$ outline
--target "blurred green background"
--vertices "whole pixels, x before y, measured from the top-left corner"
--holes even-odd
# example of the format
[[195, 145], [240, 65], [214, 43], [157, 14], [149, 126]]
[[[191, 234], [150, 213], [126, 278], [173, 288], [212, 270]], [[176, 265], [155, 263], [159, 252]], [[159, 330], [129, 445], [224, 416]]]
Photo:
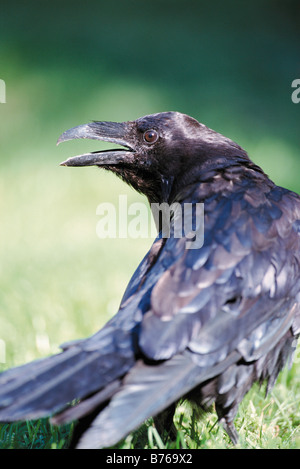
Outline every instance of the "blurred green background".
[[0, 338], [6, 345], [6, 363], [0, 364], [0, 370], [57, 351], [59, 343], [92, 334], [114, 314], [131, 275], [151, 243], [152, 239], [99, 239], [96, 234], [97, 217], [96, 208], [100, 202], [117, 202], [119, 194], [128, 194], [129, 202], [144, 200], [114, 176], [94, 168], [67, 168], [58, 166], [66, 157], [106, 147], [94, 141], [74, 141], [56, 147], [56, 139], [67, 128], [94, 120], [130, 120], [150, 113], [172, 110], [184, 112], [231, 138], [247, 149], [251, 157], [279, 184], [300, 192], [299, 106], [291, 101], [291, 82], [300, 76], [300, 56], [299, 0], [214, 1], [209, 2], [188, 0], [113, 1], [0, 2], [0, 78], [6, 82], [6, 103], [0, 105]]

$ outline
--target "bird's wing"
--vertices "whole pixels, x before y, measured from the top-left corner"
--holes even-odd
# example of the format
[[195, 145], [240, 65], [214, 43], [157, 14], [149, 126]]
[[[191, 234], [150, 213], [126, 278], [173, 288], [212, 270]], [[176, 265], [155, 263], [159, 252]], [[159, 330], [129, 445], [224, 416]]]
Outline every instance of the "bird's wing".
[[147, 364], [143, 360], [139, 360], [125, 377], [120, 389], [113, 397], [108, 405], [93, 421], [90, 426], [80, 439], [77, 447], [81, 449], [89, 448], [106, 447], [114, 445], [148, 418], [155, 415], [183, 396], [198, 384], [221, 373], [228, 367], [237, 361], [238, 352], [232, 352], [221, 363], [209, 368], [202, 368], [195, 364], [191, 358], [189, 353], [177, 354], [169, 360], [154, 364]]
[[[205, 225], [204, 244], [201, 249], [186, 249], [184, 238], [180, 239], [171, 238], [167, 240], [153, 270], [164, 266], [164, 270], [157, 280], [151, 292], [140, 329], [139, 344], [144, 353], [150, 358], [156, 360], [167, 359], [187, 348], [193, 352], [198, 365], [212, 365], [220, 361], [236, 348], [247, 361], [255, 359], [270, 349], [291, 326], [299, 333], [299, 305], [300, 245], [299, 227], [300, 223], [300, 207], [299, 196], [273, 185], [263, 183], [259, 186], [247, 179], [233, 190], [228, 190], [228, 181], [224, 182], [224, 191], [219, 190], [205, 201]], [[199, 192], [204, 190], [203, 185], [193, 193], [193, 200], [201, 199]]]

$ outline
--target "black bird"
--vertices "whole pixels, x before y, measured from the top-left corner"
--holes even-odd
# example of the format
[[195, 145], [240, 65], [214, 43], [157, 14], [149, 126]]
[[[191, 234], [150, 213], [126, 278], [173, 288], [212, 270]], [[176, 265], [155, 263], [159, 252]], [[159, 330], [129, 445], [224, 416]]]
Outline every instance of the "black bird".
[[[58, 424], [79, 419], [83, 424], [77, 437], [77, 448], [111, 447], [151, 416], [163, 415], [169, 423], [176, 403], [184, 397], [204, 407], [214, 402], [217, 416], [235, 444], [238, 438], [233, 422], [240, 402], [254, 382], [267, 382], [267, 390], [271, 389], [281, 368], [291, 359], [300, 331], [300, 199], [298, 195], [273, 183], [239, 145], [188, 116], [175, 112], [163, 112], [127, 122], [93, 122], [64, 132], [57, 142], [78, 138], [100, 139], [123, 145], [124, 149], [94, 152], [68, 159], [61, 165], [68, 166], [95, 165], [114, 172], [135, 189], [146, 195], [151, 204], [176, 204], [179, 208], [191, 207], [190, 221], [196, 220], [197, 208], [204, 204], [204, 239], [195, 246], [201, 223], [175, 237], [176, 210], [169, 211], [169, 219], [163, 218], [159, 224], [170, 222], [168, 237], [160, 233], [133, 276], [124, 295], [118, 312], [100, 331], [87, 339], [62, 346], [63, 351], [56, 355], [6, 371], [0, 376], [0, 420], [8, 422], [54, 415], [53, 422]], [[67, 406], [76, 398], [77, 405]]]

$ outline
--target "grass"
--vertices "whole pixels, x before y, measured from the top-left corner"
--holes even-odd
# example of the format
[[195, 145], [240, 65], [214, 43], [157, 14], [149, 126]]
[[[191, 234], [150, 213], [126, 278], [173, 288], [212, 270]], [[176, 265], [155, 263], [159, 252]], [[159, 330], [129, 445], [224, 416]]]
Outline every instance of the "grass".
[[[100, 240], [96, 235], [96, 206], [102, 200], [114, 200], [119, 193], [127, 193], [130, 200], [141, 200], [115, 178], [96, 170], [86, 171], [71, 171], [46, 165], [34, 170], [33, 165], [26, 170], [26, 181], [23, 177], [24, 165], [14, 169], [7, 167], [1, 177], [1, 187], [6, 196], [6, 203], [1, 205], [3, 225], [2, 232], [0, 279], [1, 292], [0, 301], [0, 321], [1, 339], [5, 344], [6, 363], [0, 365], [1, 370], [59, 351], [59, 343], [93, 334], [115, 312], [129, 278], [152, 240], [110, 239]], [[240, 435], [239, 448], [300, 448], [300, 380], [299, 365], [297, 362], [291, 370], [282, 372], [273, 392], [265, 400], [263, 391], [254, 386], [242, 403], [236, 419], [236, 426]], [[233, 448], [228, 438], [217, 422], [214, 412], [199, 419], [184, 405], [177, 410], [176, 418], [179, 431], [176, 443], [165, 440], [163, 435], [159, 435], [153, 426], [151, 420], [119, 444], [117, 448], [156, 448], [160, 449], [193, 448]], [[0, 426], [0, 448], [60, 449], [68, 447], [73, 426], [60, 428], [52, 427], [47, 420]], [[104, 195], [103, 177], [114, 189]], [[23, 209], [18, 212], [19, 203]]]
[[229, 438], [218, 423], [214, 412], [204, 414], [199, 417], [185, 402], [177, 408], [175, 420], [178, 431], [177, 440], [171, 442], [163, 438], [154, 428], [151, 420], [140, 429], [131, 435], [119, 446], [120, 448], [175, 449], [283, 449], [300, 449], [300, 409], [299, 402], [300, 380], [296, 364], [290, 370], [284, 369], [280, 376], [276, 385], [269, 396], [265, 399], [264, 390], [255, 385], [246, 396], [240, 406], [235, 422], [240, 438], [238, 445], [234, 447]]
[[1, 449], [63, 449], [68, 447], [72, 433], [72, 426], [66, 426], [63, 428], [52, 427], [47, 420], [41, 419], [34, 422], [24, 422], [17, 424], [10, 424], [1, 425], [0, 430], [0, 435]]
[[[295, 365], [290, 371], [285, 369], [281, 374], [276, 386], [269, 396], [265, 399], [263, 391], [255, 385], [245, 398], [240, 407], [235, 423], [240, 436], [239, 444], [234, 447], [226, 434], [218, 423], [214, 412], [204, 414], [200, 418], [185, 402], [177, 408], [175, 420], [178, 431], [176, 441], [170, 441], [166, 435], [160, 435], [155, 428], [151, 419], [112, 449], [157, 449], [161, 450], [194, 449], [300, 449], [300, 378]], [[51, 426], [45, 418], [34, 422], [26, 422], [8, 425], [9, 424], [0, 425], [0, 449], [63, 449], [68, 448], [74, 424], [60, 428]]]
[[[1, 338], [4, 342], [6, 363], [0, 365], [1, 370], [59, 351], [59, 343], [92, 334], [114, 314], [130, 276], [151, 243], [151, 239], [99, 239], [96, 234], [97, 217], [96, 212], [97, 204], [104, 200], [116, 201], [118, 194], [127, 194], [130, 201], [142, 200], [113, 176], [93, 169], [86, 171], [69, 170], [47, 163], [36, 168], [36, 162], [27, 163], [14, 168], [6, 167], [0, 177], [1, 189], [6, 196], [0, 205], [3, 224], [2, 229], [0, 280], [0, 322]], [[263, 391], [254, 386], [242, 403], [235, 421], [240, 435], [239, 448], [300, 448], [300, 381], [299, 364], [295, 363], [291, 370], [283, 371], [272, 393], [265, 400]], [[233, 448], [222, 428], [216, 423], [216, 413], [207, 414], [200, 420], [183, 404], [178, 408], [176, 416], [178, 435], [176, 442], [170, 442], [156, 432], [151, 420], [119, 444], [118, 448], [166, 448]], [[73, 426], [59, 428], [51, 426], [46, 419], [35, 422], [0, 425], [0, 448], [30, 448], [34, 449], [45, 448], [59, 449], [68, 447]], [[114, 189], [107, 191], [107, 184]]]

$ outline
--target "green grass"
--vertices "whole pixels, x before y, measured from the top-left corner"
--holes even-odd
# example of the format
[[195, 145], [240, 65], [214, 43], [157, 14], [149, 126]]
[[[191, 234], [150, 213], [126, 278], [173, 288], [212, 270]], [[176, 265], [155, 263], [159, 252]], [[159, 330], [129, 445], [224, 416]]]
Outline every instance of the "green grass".
[[[1, 189], [6, 196], [0, 205], [2, 220], [2, 233], [0, 279], [1, 292], [0, 301], [0, 323], [1, 339], [5, 342], [6, 364], [0, 364], [0, 370], [57, 352], [60, 343], [92, 334], [115, 313], [126, 285], [137, 264], [151, 244], [151, 240], [113, 239], [99, 239], [96, 234], [97, 215], [96, 208], [101, 201], [116, 200], [118, 194], [128, 194], [130, 200], [142, 200], [114, 177], [95, 169], [83, 170], [61, 168], [55, 164], [44, 163], [39, 168], [34, 161], [14, 168], [7, 166], [1, 174]], [[265, 400], [263, 390], [254, 387], [242, 403], [236, 419], [236, 425], [240, 435], [239, 448], [300, 448], [300, 379], [299, 366], [297, 362], [290, 371], [284, 371], [270, 396]], [[178, 437], [176, 442], [165, 441], [164, 436], [158, 434], [150, 421], [119, 444], [119, 448], [233, 448], [228, 438], [216, 421], [215, 412], [198, 419], [183, 405], [177, 410]], [[61, 428], [52, 427], [45, 419], [40, 421], [0, 426], [0, 448], [49, 448], [58, 449], [68, 447], [72, 426]], [[60, 159], [55, 155], [55, 162]]]
[[[300, 449], [300, 380], [295, 366], [289, 371], [284, 369], [272, 393], [266, 399], [263, 392], [256, 384], [242, 402], [235, 423], [240, 436], [239, 444], [234, 447], [217, 420], [216, 415], [213, 411], [199, 416], [188, 404], [184, 403], [177, 408], [175, 420], [178, 431], [176, 440], [171, 440], [165, 435], [160, 435], [155, 428], [151, 419], [113, 448], [116, 449], [234, 449]], [[0, 425], [0, 449], [67, 449], [70, 441], [74, 424], [62, 427], [62, 428], [51, 426], [45, 418], [37, 421]]]
[[[90, 335], [103, 325], [116, 311], [123, 292], [132, 273], [151, 243], [151, 239], [99, 239], [96, 234], [97, 215], [96, 208], [101, 201], [115, 201], [119, 194], [128, 194], [130, 201], [143, 200], [113, 176], [95, 169], [81, 170], [60, 167], [56, 164], [43, 163], [39, 168], [34, 160], [13, 168], [8, 165], [0, 175], [1, 189], [5, 195], [5, 203], [1, 202], [2, 232], [0, 279], [1, 292], [0, 301], [0, 324], [1, 338], [5, 343], [6, 363], [0, 365], [0, 370], [58, 352], [60, 343]], [[270, 396], [265, 399], [263, 390], [254, 387], [242, 403], [236, 419], [236, 425], [240, 435], [239, 448], [300, 448], [300, 383], [299, 362], [290, 369], [283, 372]], [[216, 423], [216, 413], [206, 414], [199, 420], [184, 404], [177, 410], [176, 419], [179, 432], [176, 442], [165, 441], [164, 435], [158, 435], [151, 420], [119, 444], [119, 448], [233, 448], [222, 428]], [[0, 448], [51, 448], [56, 449], [68, 447], [72, 426], [60, 428], [52, 427], [45, 419], [40, 421], [0, 426]], [[61, 160], [55, 155], [55, 162]]]
[[16, 424], [6, 424], [0, 426], [0, 439], [1, 449], [63, 449], [68, 447], [72, 433], [72, 426], [66, 426], [63, 428], [52, 427], [47, 420], [42, 419], [34, 422], [24, 422]]
[[228, 448], [247, 449], [292, 449], [300, 448], [300, 382], [299, 373], [295, 364], [291, 370], [283, 370], [274, 389], [266, 399], [263, 391], [256, 384], [247, 395], [240, 406], [235, 422], [240, 438], [238, 446], [233, 446], [229, 438], [217, 421], [215, 411], [198, 415], [188, 404], [184, 403], [177, 408], [175, 419], [178, 433], [176, 441], [170, 441], [156, 431], [151, 420], [140, 429], [125, 439], [119, 448], [131, 448], [186, 449], [224, 449]]

